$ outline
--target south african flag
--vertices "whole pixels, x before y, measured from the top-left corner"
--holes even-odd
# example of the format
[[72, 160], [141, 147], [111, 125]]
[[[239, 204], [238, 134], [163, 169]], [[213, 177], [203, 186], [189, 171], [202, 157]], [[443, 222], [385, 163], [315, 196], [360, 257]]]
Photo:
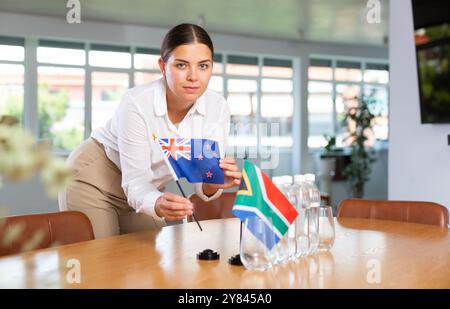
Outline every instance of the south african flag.
[[[297, 211], [283, 194], [271, 181], [267, 175], [249, 161], [244, 161], [244, 165], [240, 187], [236, 197], [232, 212], [243, 221], [247, 218], [258, 217], [264, 222], [265, 236], [269, 232], [273, 233], [273, 237], [261, 239], [262, 231], [257, 231], [255, 227], [248, 226], [251, 232], [270, 250], [274, 245], [278, 243], [298, 215]], [[255, 221], [251, 219], [249, 222]]]

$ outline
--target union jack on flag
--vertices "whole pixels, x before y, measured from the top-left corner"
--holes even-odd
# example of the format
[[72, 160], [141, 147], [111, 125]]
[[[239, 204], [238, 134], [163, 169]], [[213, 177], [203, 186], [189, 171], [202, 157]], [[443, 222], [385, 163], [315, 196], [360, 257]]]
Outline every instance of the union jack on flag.
[[205, 139], [177, 138], [158, 138], [153, 134], [153, 139], [158, 141], [159, 146], [171, 172], [175, 180], [182, 178], [186, 178], [191, 183], [205, 183], [224, 184], [224, 174], [219, 165], [220, 155], [218, 142], [213, 140]]
[[167, 138], [165, 139], [158, 139], [159, 143], [164, 154], [166, 158], [172, 157], [172, 159], [177, 160], [181, 157], [190, 160], [191, 158], [191, 139], [185, 138]]

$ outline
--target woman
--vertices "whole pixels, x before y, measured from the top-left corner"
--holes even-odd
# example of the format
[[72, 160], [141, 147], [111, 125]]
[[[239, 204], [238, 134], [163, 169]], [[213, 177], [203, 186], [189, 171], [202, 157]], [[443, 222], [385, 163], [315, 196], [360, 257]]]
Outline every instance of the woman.
[[201, 183], [194, 184], [195, 193], [206, 201], [218, 198], [223, 189], [239, 185], [241, 174], [233, 158], [224, 158], [225, 141], [228, 134], [230, 117], [226, 101], [221, 95], [207, 89], [213, 66], [213, 44], [207, 32], [199, 26], [191, 24], [181, 24], [169, 30], [162, 43], [159, 65], [163, 78], [149, 84], [129, 89], [111, 120], [104, 126], [94, 131], [89, 139], [72, 152], [68, 159], [72, 166], [75, 174], [75, 181], [59, 198], [60, 210], [75, 210], [83, 212], [90, 218], [96, 238], [104, 237], [158, 227], [165, 225], [165, 221], [180, 220], [193, 213], [193, 206], [187, 198], [168, 192], [162, 193], [172, 177], [157, 143], [152, 136], [163, 138], [177, 137], [190, 138], [206, 138], [218, 141], [221, 154], [220, 166], [226, 175], [224, 185], [216, 185]]

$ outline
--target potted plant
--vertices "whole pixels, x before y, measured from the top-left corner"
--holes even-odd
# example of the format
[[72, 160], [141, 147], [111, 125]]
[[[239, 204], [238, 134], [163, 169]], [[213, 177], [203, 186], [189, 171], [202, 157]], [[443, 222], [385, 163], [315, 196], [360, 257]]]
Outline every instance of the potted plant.
[[351, 158], [350, 162], [344, 170], [344, 174], [347, 178], [351, 185], [353, 198], [362, 198], [364, 195], [364, 188], [365, 184], [369, 179], [372, 169], [371, 165], [375, 162], [375, 155], [374, 150], [365, 144], [368, 139], [367, 135], [372, 132], [373, 120], [375, 116], [371, 111], [371, 106], [375, 101], [372, 97], [364, 97], [358, 98], [352, 98], [351, 100], [355, 101], [359, 104], [356, 106], [350, 106], [346, 108], [346, 112], [344, 122], [348, 130], [348, 135], [345, 140], [350, 140]]
[[323, 136], [326, 141], [326, 145], [321, 149], [321, 151], [316, 153], [315, 160], [317, 170], [319, 186], [322, 193], [329, 195], [331, 194], [331, 189], [332, 177], [334, 176], [335, 162], [335, 152], [337, 152], [341, 149], [336, 148], [336, 137], [325, 134]]
[[335, 150], [336, 146], [336, 138], [335, 136], [331, 136], [327, 134], [324, 134], [324, 137], [327, 143], [324, 147], [324, 151], [325, 153], [329, 153]]

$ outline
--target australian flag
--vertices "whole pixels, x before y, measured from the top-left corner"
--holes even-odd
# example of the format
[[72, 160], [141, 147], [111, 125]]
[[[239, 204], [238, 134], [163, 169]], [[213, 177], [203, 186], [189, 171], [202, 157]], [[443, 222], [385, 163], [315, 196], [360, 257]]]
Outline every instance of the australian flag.
[[224, 184], [224, 175], [223, 171], [219, 166], [220, 155], [218, 142], [212, 140], [206, 139], [176, 138], [158, 138], [159, 145], [165, 158], [173, 172], [175, 180], [185, 177], [189, 183], [202, 183]]

